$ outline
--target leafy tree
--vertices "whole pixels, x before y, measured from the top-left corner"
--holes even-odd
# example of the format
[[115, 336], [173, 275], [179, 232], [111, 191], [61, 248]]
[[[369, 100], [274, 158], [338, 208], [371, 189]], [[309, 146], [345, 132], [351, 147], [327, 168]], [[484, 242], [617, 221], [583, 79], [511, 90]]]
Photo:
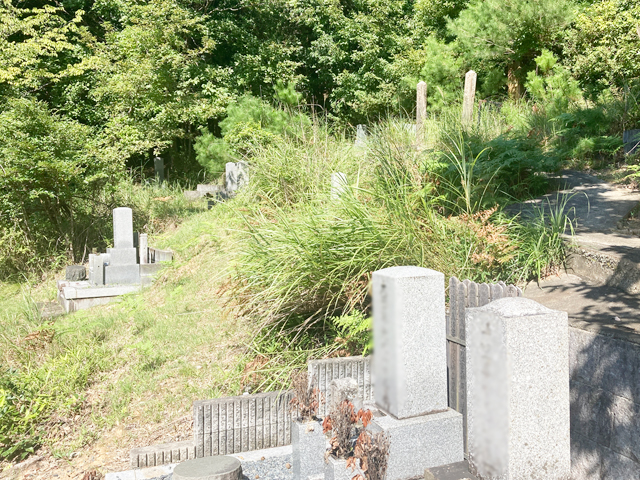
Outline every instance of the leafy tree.
[[433, 33], [437, 33], [440, 38], [446, 37], [447, 33], [447, 21], [451, 19], [455, 19], [459, 14], [468, 4], [468, 0], [417, 0], [415, 6], [415, 17], [419, 24], [425, 29], [428, 34]]
[[611, 86], [623, 87], [629, 80], [640, 77], [640, 64], [638, 53], [640, 46], [640, 0], [602, 0], [587, 6], [577, 17], [574, 26], [567, 35], [564, 51], [568, 58], [567, 63], [588, 92], [594, 95]]
[[[30, 99], [12, 99], [7, 109], [0, 114], [0, 182], [0, 255], [3, 273], [13, 270], [31, 269], [40, 255], [42, 262], [52, 261], [57, 252], [66, 251], [79, 261], [89, 233], [85, 225], [77, 220], [83, 210], [90, 211], [105, 186], [113, 182], [122, 170], [122, 165], [95, 154], [92, 128], [48, 112], [46, 104]], [[16, 248], [15, 252], [1, 251], [9, 248]], [[20, 237], [15, 236], [17, 231], [21, 232]]]
[[551, 47], [562, 31], [573, 19], [574, 5], [571, 0], [472, 0], [467, 8], [461, 12], [458, 18], [449, 23], [449, 29], [456, 36], [462, 47], [475, 62], [486, 61], [491, 68], [500, 67], [506, 70], [508, 78], [508, 89], [511, 97], [518, 98], [523, 94], [522, 88], [527, 72], [533, 68], [534, 60], [544, 48]]
[[543, 49], [542, 54], [535, 59], [537, 70], [528, 72], [527, 79], [525, 86], [532, 98], [540, 103], [549, 115], [556, 116], [567, 111], [569, 107], [570, 102], [579, 100], [581, 97], [581, 92], [577, 81], [571, 77], [569, 70], [559, 64], [557, 59], [550, 51]]

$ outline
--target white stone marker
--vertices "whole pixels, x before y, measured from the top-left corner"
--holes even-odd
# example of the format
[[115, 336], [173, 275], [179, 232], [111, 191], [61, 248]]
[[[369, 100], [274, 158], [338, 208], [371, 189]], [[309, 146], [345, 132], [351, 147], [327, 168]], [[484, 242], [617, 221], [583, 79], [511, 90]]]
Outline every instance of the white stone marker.
[[247, 184], [249, 180], [248, 166], [246, 162], [227, 162], [225, 168], [225, 185], [228, 194], [233, 194]]
[[416, 129], [418, 144], [421, 140], [421, 136], [423, 132], [424, 124], [427, 114], [426, 110], [427, 106], [427, 85], [423, 80], [417, 84], [416, 113]]
[[399, 419], [413, 417], [447, 409], [447, 377], [444, 275], [433, 270], [417, 267], [392, 267], [373, 272], [373, 330], [375, 346], [372, 369], [376, 404], [384, 410]]
[[471, 69], [466, 75], [465, 78], [464, 94], [462, 116], [462, 124], [471, 124], [473, 118], [473, 112], [475, 100], [477, 77], [477, 73]]
[[341, 197], [345, 192], [348, 187], [348, 183], [346, 174], [341, 172], [331, 173], [331, 199], [337, 199]]
[[139, 264], [148, 264], [148, 234], [139, 234]]
[[466, 351], [469, 464], [472, 471], [482, 479], [501, 480], [525, 480], [532, 479], [558, 480], [570, 478], [570, 415], [568, 328], [567, 313], [551, 310], [530, 299], [520, 298], [503, 298], [483, 307], [466, 309]]
[[121, 207], [113, 209], [114, 248], [118, 249], [121, 248], [133, 248], [133, 232], [132, 209], [125, 207]]
[[357, 127], [356, 133], [355, 146], [360, 147], [362, 147], [366, 145], [367, 134], [366, 131], [366, 125], [360, 124], [358, 124]]

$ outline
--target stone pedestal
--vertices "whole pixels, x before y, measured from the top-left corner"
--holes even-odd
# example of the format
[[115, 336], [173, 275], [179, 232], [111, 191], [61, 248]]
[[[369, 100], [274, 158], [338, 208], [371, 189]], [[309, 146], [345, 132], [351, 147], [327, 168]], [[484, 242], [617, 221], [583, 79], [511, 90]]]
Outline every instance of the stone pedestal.
[[462, 415], [454, 410], [449, 409], [443, 412], [399, 420], [389, 416], [375, 417], [370, 427], [371, 432], [384, 431], [390, 442], [388, 465], [386, 478], [394, 480], [401, 480], [412, 479], [424, 474], [425, 469], [462, 461], [464, 457], [462, 436], [463, 432], [462, 421]]
[[173, 480], [240, 480], [243, 478], [241, 464], [239, 460], [233, 457], [227, 456], [212, 456], [186, 461], [177, 465], [173, 472], [172, 477]]
[[291, 423], [292, 445], [292, 457], [294, 480], [306, 480], [310, 477], [324, 473], [324, 456], [327, 449], [327, 439], [323, 433], [322, 424], [318, 421], [300, 422], [296, 421]]
[[132, 247], [133, 248], [108, 248], [107, 252], [110, 256], [110, 265], [131, 265], [137, 263], [137, 254], [136, 249]]
[[518, 298], [505, 298], [493, 302], [483, 307], [466, 309], [466, 327], [467, 409], [469, 460], [472, 472], [482, 479], [509, 480], [539, 479], [558, 480], [570, 478], [571, 469], [570, 450], [570, 413], [568, 334], [568, 321], [566, 312], [552, 311], [530, 299]]

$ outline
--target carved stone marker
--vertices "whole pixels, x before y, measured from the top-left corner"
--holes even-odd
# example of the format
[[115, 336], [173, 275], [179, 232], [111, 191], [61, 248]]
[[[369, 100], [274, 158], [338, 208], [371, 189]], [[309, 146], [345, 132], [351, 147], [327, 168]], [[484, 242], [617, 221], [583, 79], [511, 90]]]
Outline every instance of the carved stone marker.
[[467, 73], [465, 77], [464, 96], [463, 100], [462, 121], [463, 124], [468, 125], [472, 123], [475, 98], [477, 78], [477, 73], [472, 70]]
[[161, 184], [164, 182], [164, 162], [163, 158], [159, 157], [155, 157], [154, 160], [154, 168], [156, 181]]
[[502, 298], [482, 307], [466, 309], [466, 348], [469, 463], [472, 472], [480, 478], [490, 480], [534, 480], [543, 477], [550, 480], [569, 479], [571, 471], [570, 442], [570, 413], [568, 331], [567, 313], [551, 310], [530, 299], [520, 298]]
[[421, 145], [424, 126], [427, 114], [426, 107], [427, 109], [427, 85], [423, 80], [417, 84], [416, 113], [416, 127], [417, 143]]
[[360, 147], [362, 147], [366, 145], [367, 137], [366, 129], [366, 125], [360, 124], [357, 127], [356, 133], [355, 146]]

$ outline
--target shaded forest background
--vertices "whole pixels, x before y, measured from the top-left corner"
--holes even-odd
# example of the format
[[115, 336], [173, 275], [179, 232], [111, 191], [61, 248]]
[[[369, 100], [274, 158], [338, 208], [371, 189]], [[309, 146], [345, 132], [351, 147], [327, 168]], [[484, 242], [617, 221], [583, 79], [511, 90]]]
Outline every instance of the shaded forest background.
[[[531, 102], [531, 108], [555, 119], [573, 108], [608, 107], [569, 124], [584, 123], [597, 138], [583, 148], [613, 151], [621, 145], [610, 140], [638, 120], [637, 81], [640, 76], [640, 0], [509, 0], [220, 0], [104, 0], [2, 1], [0, 18], [0, 269], [4, 276], [34, 271], [65, 261], [83, 261], [91, 248], [107, 246], [111, 235], [107, 218], [112, 206], [132, 203], [121, 181], [141, 182], [152, 175], [153, 156], [160, 155], [166, 160], [168, 180], [184, 185], [213, 178], [225, 160], [243, 155], [247, 139], [269, 140], [269, 134], [281, 127], [272, 107], [295, 108], [306, 118], [320, 119], [336, 130], [414, 112], [416, 82], [428, 83], [428, 111], [434, 116], [459, 103], [465, 70], [477, 70], [479, 98], [502, 106], [502, 101]], [[223, 122], [235, 107], [235, 121]]]

